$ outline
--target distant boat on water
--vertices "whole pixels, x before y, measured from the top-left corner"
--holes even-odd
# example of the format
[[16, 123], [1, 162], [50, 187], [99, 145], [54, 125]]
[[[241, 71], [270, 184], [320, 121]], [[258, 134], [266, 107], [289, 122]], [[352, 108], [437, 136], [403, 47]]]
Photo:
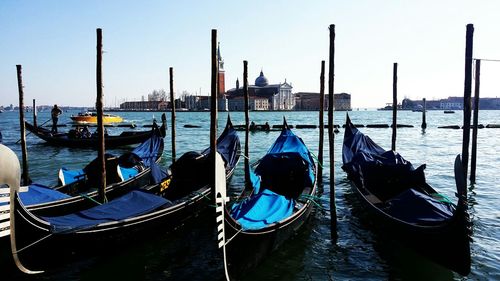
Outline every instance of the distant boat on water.
[[[70, 118], [75, 122], [81, 124], [93, 124], [97, 123], [97, 113], [93, 112], [82, 112], [77, 115], [72, 115]], [[123, 118], [117, 115], [107, 114], [103, 114], [103, 122], [104, 124], [115, 123], [119, 123], [123, 121]]]
[[451, 114], [456, 112], [452, 110], [451, 110], [444, 110], [445, 115], [446, 114]]

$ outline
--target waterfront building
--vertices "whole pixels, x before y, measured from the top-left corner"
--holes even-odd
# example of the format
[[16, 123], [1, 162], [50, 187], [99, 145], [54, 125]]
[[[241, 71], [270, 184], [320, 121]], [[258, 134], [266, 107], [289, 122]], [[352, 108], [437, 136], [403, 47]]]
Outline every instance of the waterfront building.
[[[253, 104], [256, 109], [252, 110], [271, 110], [275, 111], [280, 110], [293, 110], [295, 106], [295, 99], [292, 93], [292, 85], [286, 81], [284, 83], [270, 84], [268, 80], [264, 75], [262, 70], [255, 81], [255, 85], [248, 85], [249, 100], [254, 100]], [[235, 88], [228, 90], [226, 94], [228, 101], [229, 110], [243, 110], [235, 108], [241, 108], [241, 97], [243, 97], [243, 88], [239, 88], [239, 82], [237, 79]], [[262, 100], [267, 99], [267, 103]]]
[[[296, 103], [295, 110], [308, 111], [318, 111], [320, 107], [319, 103], [320, 95], [319, 93], [311, 92], [296, 92], [295, 95]], [[351, 107], [351, 95], [347, 93], [339, 93], [334, 95], [334, 110], [339, 111], [348, 111], [352, 110]], [[324, 110], [328, 110], [328, 94], [326, 94], [324, 100]]]
[[144, 111], [153, 110], [151, 111], [165, 110], [170, 107], [170, 102], [164, 101], [131, 101], [129, 102], [125, 102], [121, 104], [120, 105], [120, 110], [137, 111]]

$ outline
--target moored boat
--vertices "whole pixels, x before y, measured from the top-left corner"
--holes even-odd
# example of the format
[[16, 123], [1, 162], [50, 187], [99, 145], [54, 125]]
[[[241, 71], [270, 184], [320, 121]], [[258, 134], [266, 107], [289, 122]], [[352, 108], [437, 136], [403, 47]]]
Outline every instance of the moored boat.
[[[46, 216], [63, 215], [101, 204], [95, 200], [98, 198], [97, 181], [100, 174], [96, 159], [80, 170], [67, 170], [63, 168], [59, 170], [59, 184], [53, 188], [39, 184], [33, 183], [28, 186], [27, 191], [20, 194], [20, 199], [25, 207], [35, 215]], [[143, 187], [159, 180], [157, 173], [159, 169], [157, 164], [161, 158], [164, 146], [163, 137], [160, 133], [158, 128], [151, 131], [149, 138], [133, 150], [118, 157], [107, 154], [106, 165], [106, 196], [109, 200], [123, 195], [133, 189]], [[8, 239], [9, 233], [9, 216], [0, 216], [0, 240]], [[0, 207], [6, 203], [0, 202]]]
[[[92, 148], [97, 149], [98, 145], [98, 139], [96, 134], [92, 134], [89, 132], [87, 127], [79, 128], [70, 131], [66, 133], [53, 133], [49, 130], [42, 127], [36, 127], [25, 120], [26, 129], [47, 143], [54, 146], [58, 146], [80, 148]], [[105, 134], [105, 147], [110, 148], [140, 143], [149, 138], [151, 134], [151, 130], [145, 131], [125, 131], [117, 135], [111, 135]], [[162, 124], [160, 128], [161, 135], [165, 136], [166, 126], [166, 118], [164, 113], [162, 116]], [[155, 121], [153, 121], [153, 127], [157, 126]]]
[[342, 169], [346, 172], [355, 193], [359, 195], [362, 205], [374, 218], [374, 225], [377, 230], [381, 230], [385, 236], [389, 236], [406, 244], [433, 261], [462, 275], [467, 275], [470, 271], [471, 262], [470, 251], [470, 223], [467, 208], [467, 193], [459, 156], [455, 161], [455, 177], [457, 185], [458, 204], [454, 204], [447, 198], [436, 191], [426, 182], [424, 173], [425, 165], [416, 168], [395, 151], [386, 151], [357, 129], [347, 116], [342, 154], [343, 158], [343, 164]]
[[[193, 157], [194, 153], [188, 153], [176, 161], [171, 167], [171, 173], [159, 183], [145, 187], [139, 190], [133, 190], [104, 204], [97, 206], [62, 215], [52, 216], [43, 216], [35, 215], [25, 207], [16, 191], [13, 202], [15, 211], [14, 216], [16, 238], [13, 245], [14, 257], [19, 263], [26, 264], [28, 268], [41, 266], [48, 261], [32, 258], [42, 255], [44, 259], [57, 258], [69, 252], [91, 252], [98, 246], [124, 245], [124, 242], [139, 238], [149, 238], [158, 233], [164, 233], [174, 229], [191, 217], [208, 208], [211, 204], [206, 200], [211, 193], [208, 176], [203, 179], [201, 167], [209, 170], [209, 148]], [[229, 120], [226, 128], [219, 138], [217, 149], [224, 159], [225, 178], [230, 178], [238, 162], [240, 145], [238, 137]], [[46, 237], [42, 243], [31, 244], [31, 241]], [[182, 192], [168, 193], [175, 189], [182, 189]], [[192, 175], [190, 179], [182, 178], [188, 174]], [[198, 172], [195, 180], [193, 176], [194, 171]], [[15, 249], [25, 248], [22, 252]]]
[[218, 216], [219, 246], [224, 249], [225, 257], [225, 267], [228, 279], [241, 277], [244, 273], [260, 264], [268, 254], [285, 244], [289, 238], [297, 232], [307, 220], [313, 208], [313, 203], [311, 199], [316, 193], [316, 166], [309, 151], [301, 139], [290, 130], [285, 121], [280, 135], [264, 157], [255, 164], [255, 170], [251, 172], [252, 187], [244, 190], [235, 203], [230, 207], [225, 202], [225, 191], [217, 184], [216, 199]]

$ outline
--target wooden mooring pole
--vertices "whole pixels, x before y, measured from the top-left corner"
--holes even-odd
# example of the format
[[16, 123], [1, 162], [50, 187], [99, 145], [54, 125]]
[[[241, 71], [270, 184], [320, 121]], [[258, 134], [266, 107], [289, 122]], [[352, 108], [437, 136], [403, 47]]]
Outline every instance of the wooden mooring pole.
[[21, 137], [22, 159], [22, 166], [23, 168], [21, 177], [23, 185], [27, 185], [30, 183], [28, 167], [26, 140], [24, 117], [24, 88], [22, 80], [22, 65], [16, 65], [17, 71], [18, 88], [19, 94], [19, 115], [20, 129]]
[[[212, 28], [211, 35], [211, 90], [210, 109], [211, 113], [210, 134], [210, 142], [211, 154], [209, 159], [213, 162], [211, 166], [212, 168], [211, 179], [212, 189], [216, 188], [215, 187], [216, 179], [215, 173], [216, 174], [215, 152], [217, 151], [217, 115], [218, 107], [217, 103], [218, 75], [217, 45], [217, 30]], [[213, 192], [213, 193], [215, 197], [215, 192]], [[212, 201], [215, 202], [215, 199]]]
[[321, 184], [323, 183], [322, 175], [323, 177], [323, 155], [324, 133], [324, 99], [325, 77], [325, 62], [324, 59], [321, 63], [320, 82], [320, 86], [319, 109], [319, 136], [318, 159], [319, 164], [318, 171], [318, 183]]
[[470, 181], [473, 185], [476, 181], [476, 171], [477, 147], [478, 125], [479, 104], [480, 84], [480, 74], [481, 60], [476, 60], [475, 67], [475, 88], [474, 103], [473, 126], [472, 144], [471, 153], [471, 162]]
[[462, 155], [462, 162], [464, 173], [464, 178], [467, 179], [468, 164], [469, 152], [468, 153], [470, 138], [471, 100], [472, 69], [473, 53], [473, 36], [474, 28], [472, 24], [468, 24], [466, 28], [466, 39], [465, 62], [465, 69], [464, 92], [464, 102], [463, 100], [464, 108], [463, 132]]
[[335, 180], [334, 157], [334, 133], [333, 129], [334, 124], [333, 121], [334, 99], [334, 69], [335, 39], [335, 25], [331, 24], [329, 29], [330, 33], [329, 61], [329, 87], [328, 122], [329, 150], [330, 172], [330, 204], [331, 226], [331, 234], [332, 238], [337, 238], [337, 229], [335, 193]]
[[392, 133], [391, 150], [394, 151], [396, 150], [396, 143], [397, 123], [397, 70], [398, 64], [394, 62], [393, 67], [393, 105], [392, 109], [393, 113], [392, 128]]
[[171, 111], [171, 132], [172, 152], [172, 162], [173, 164], [176, 160], [176, 128], [175, 123], [176, 119], [175, 108], [175, 103], [173, 85], [173, 67], [170, 67], [169, 70], [170, 91]]
[[97, 33], [97, 45], [96, 68], [96, 82], [97, 94], [96, 103], [97, 121], [98, 143], [98, 150], [99, 168], [100, 174], [98, 188], [99, 201], [103, 203], [107, 202], [105, 191], [106, 185], [106, 172], [105, 149], [104, 131], [103, 116], [103, 93], [102, 70], [102, 47], [102, 29], [98, 28], [96, 31]]
[[36, 129], [37, 127], [37, 117], [36, 102], [34, 98], [33, 101], [33, 125]]
[[426, 117], [426, 98], [423, 98], [423, 106], [422, 119], [422, 123], [421, 128], [425, 130], [427, 128]]
[[245, 152], [244, 150], [245, 158], [244, 162], [245, 182], [245, 188], [251, 188], [250, 174], [249, 151], [249, 127], [250, 123], [249, 118], [249, 106], [248, 83], [248, 63], [245, 59], [243, 62], [243, 89], [244, 95], [245, 117]]

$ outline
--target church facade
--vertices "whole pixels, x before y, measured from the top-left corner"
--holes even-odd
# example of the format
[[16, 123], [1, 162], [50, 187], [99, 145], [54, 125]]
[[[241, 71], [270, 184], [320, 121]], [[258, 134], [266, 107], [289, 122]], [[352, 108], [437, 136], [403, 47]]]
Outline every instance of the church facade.
[[[264, 75], [262, 70], [256, 79], [254, 85], [249, 85], [248, 88], [250, 104], [250, 110], [271, 110], [275, 111], [284, 110], [293, 110], [295, 106], [295, 99], [292, 93], [292, 85], [286, 82], [277, 84], [269, 84], [268, 80]], [[245, 110], [242, 106], [243, 98], [243, 89], [239, 85], [238, 79], [236, 82], [236, 88], [231, 89], [226, 92], [226, 96], [228, 101], [228, 110]]]

